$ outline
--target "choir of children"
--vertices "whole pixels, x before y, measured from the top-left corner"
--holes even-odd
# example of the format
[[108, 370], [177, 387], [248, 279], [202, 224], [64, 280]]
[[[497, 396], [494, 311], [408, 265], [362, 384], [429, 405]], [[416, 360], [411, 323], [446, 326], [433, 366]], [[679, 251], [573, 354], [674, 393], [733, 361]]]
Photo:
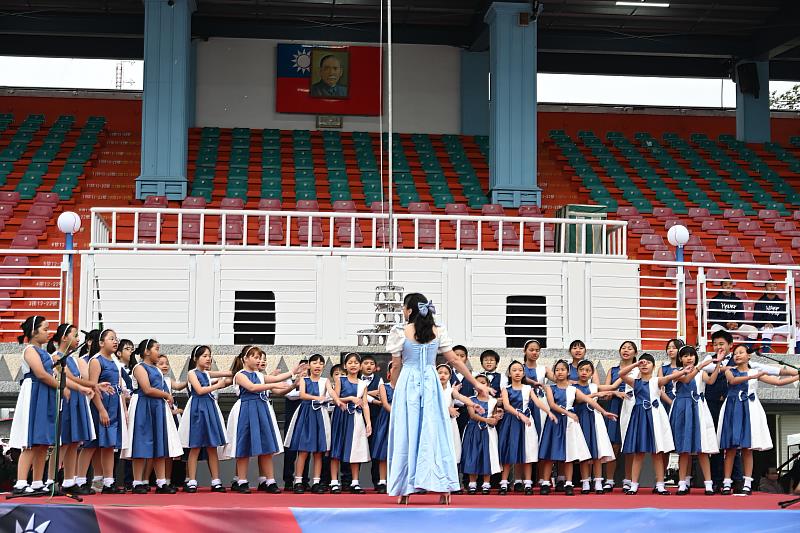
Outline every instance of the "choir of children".
[[[247, 478], [250, 457], [258, 457], [259, 492], [281, 493], [274, 478], [273, 457], [286, 449], [295, 452], [293, 492], [340, 493], [340, 465], [351, 475], [348, 493], [363, 494], [359, 481], [360, 464], [372, 461], [375, 491], [386, 493], [388, 431], [394, 391], [379, 375], [375, 358], [350, 353], [324, 377], [325, 357], [315, 354], [289, 372], [265, 374], [266, 354], [256, 346], [245, 346], [229, 371], [213, 371], [211, 348], [197, 345], [191, 353], [186, 384], [169, 381], [169, 365], [156, 339], [144, 339], [134, 353], [131, 341], [118, 342], [114, 330], [97, 331], [84, 358], [71, 353], [78, 345], [77, 326], [62, 323], [51, 337], [48, 321], [35, 315], [22, 323], [23, 378], [11, 431], [10, 445], [21, 449], [15, 495], [47, 491], [56, 468], [44, 480], [48, 446], [54, 445], [57, 377], [63, 356], [66, 387], [61, 423], [63, 489], [76, 494], [95, 494], [87, 475], [92, 468], [104, 494], [120, 494], [127, 490], [115, 480], [115, 451], [133, 464], [132, 493], [147, 494], [150, 468], [155, 470], [158, 494], [175, 494], [167, 466], [170, 458], [188, 457], [184, 492], [197, 493], [197, 462], [207, 460], [213, 492], [227, 492], [220, 478], [219, 459], [237, 459], [233, 491], [251, 493]], [[573, 496], [572, 472], [576, 461], [580, 466], [581, 494], [612, 492], [616, 457], [626, 454], [625, 494], [636, 494], [644, 455], [651, 453], [657, 494], [669, 494], [664, 485], [664, 456], [671, 451], [679, 455], [679, 495], [688, 494], [692, 456], [697, 456], [708, 496], [714, 493], [709, 457], [724, 456], [724, 481], [716, 489], [729, 495], [736, 452], [741, 452], [745, 495], [752, 491], [753, 450], [770, 450], [772, 442], [757, 391], [758, 381], [783, 386], [798, 381], [797, 370], [751, 365], [747, 346], [726, 346], [701, 362], [695, 349], [674, 338], [665, 347], [670, 362], [659, 367], [651, 354], [639, 354], [636, 345], [628, 340], [620, 348], [620, 364], [608, 370], [603, 386], [581, 340], [570, 345], [571, 363], [560, 359], [551, 369], [539, 363], [540, 343], [532, 339], [523, 345], [523, 361], [512, 361], [503, 373], [498, 371], [499, 356], [493, 349], [482, 352], [477, 380], [490, 386], [491, 394], [476, 393], [448, 364], [436, 366], [455, 442], [453, 453], [467, 481], [468, 494], [492, 492], [490, 477], [502, 472], [498, 493], [533, 493], [536, 478], [540, 494], [551, 493], [551, 475], [563, 481], [556, 489]], [[269, 395], [285, 395], [296, 391], [298, 403], [282, 439]], [[727, 383], [715, 427], [705, 390], [721, 380]], [[238, 398], [225, 421], [217, 401], [218, 390], [233, 385]], [[172, 391], [186, 387], [190, 397], [178, 421]], [[310, 487], [303, 481], [309, 458], [313, 464]], [[458, 345], [452, 349], [466, 360], [467, 349]], [[329, 460], [329, 488], [322, 469]]]

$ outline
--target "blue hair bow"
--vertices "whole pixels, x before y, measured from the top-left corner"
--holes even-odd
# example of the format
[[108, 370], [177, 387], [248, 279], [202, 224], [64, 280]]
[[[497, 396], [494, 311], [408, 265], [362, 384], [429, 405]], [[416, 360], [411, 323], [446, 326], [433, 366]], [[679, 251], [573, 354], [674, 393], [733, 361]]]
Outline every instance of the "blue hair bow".
[[418, 310], [421, 316], [425, 317], [429, 314], [435, 314], [436, 310], [432, 300], [427, 302], [421, 302], [417, 304]]

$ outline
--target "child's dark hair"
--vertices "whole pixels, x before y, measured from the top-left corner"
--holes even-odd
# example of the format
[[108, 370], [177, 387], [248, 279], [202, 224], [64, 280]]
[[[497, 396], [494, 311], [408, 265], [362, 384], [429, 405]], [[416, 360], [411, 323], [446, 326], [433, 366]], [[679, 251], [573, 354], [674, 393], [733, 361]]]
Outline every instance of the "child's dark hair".
[[475, 375], [475, 378], [476, 380], [480, 378], [484, 380], [486, 385], [487, 384], [489, 383], [489, 379], [487, 375], [484, 373], [479, 373]]
[[575, 370], [579, 370], [585, 366], [587, 366], [592, 369], [592, 374], [594, 374], [594, 363], [593, 363], [587, 359], [581, 359], [578, 363], [578, 364], [575, 368]]
[[451, 348], [454, 353], [456, 350], [460, 350], [464, 352], [464, 354], [468, 355], [468, 351], [466, 347], [462, 345], [456, 345]]
[[410, 310], [408, 322], [414, 325], [415, 329], [414, 337], [416, 341], [422, 344], [426, 344], [432, 341], [435, 337], [433, 329], [435, 325], [434, 315], [435, 309], [425, 296], [420, 293], [410, 293], [405, 296], [403, 303], [404, 307]]
[[135, 346], [133, 342], [129, 339], [121, 339], [118, 344], [117, 354], [118, 354], [127, 347], [130, 347], [132, 349], [129, 361], [126, 365], [127, 370], [132, 370], [136, 365], [138, 361], [135, 354]]
[[684, 345], [678, 351], [676, 358], [676, 362], [681, 365], [683, 365], [682, 361], [684, 356], [689, 355], [695, 358], [693, 365], [697, 365], [699, 361], [699, 356], [696, 349], [692, 346]]
[[23, 344], [27, 338], [29, 341], [45, 320], [43, 316], [38, 315], [28, 317], [24, 322], [20, 324], [20, 329], [22, 330], [23, 334], [17, 337], [19, 344]]
[[509, 364], [506, 371], [507, 376], [511, 377], [510, 376], [510, 371], [513, 365], [518, 365], [524, 369], [524, 367], [523, 363], [517, 360], [512, 360]]
[[325, 359], [323, 355], [319, 354], [312, 354], [308, 359], [308, 363], [315, 362], [313, 361], [318, 361], [324, 364], [325, 363]]
[[680, 339], [676, 338], [672, 339], [671, 339], [666, 343], [665, 348], [665, 353], [669, 348], [669, 344], [673, 344], [676, 349], [676, 350], [680, 351], [680, 349], [686, 345], [684, 341]]
[[733, 337], [731, 333], [725, 330], [718, 330], [711, 335], [711, 340], [712, 344], [716, 339], [723, 339], [728, 344], [733, 344]]
[[338, 364], [331, 366], [330, 375], [330, 377], [333, 377], [334, 373], [339, 372], [340, 374], [344, 373], [344, 369], [342, 365]]
[[[106, 329], [97, 332], [97, 337], [93, 339], [92, 345], [89, 351], [89, 356], [90, 358], [99, 353], [100, 349], [100, 342], [105, 340], [105, 339], [110, 333], [114, 333], [114, 330], [110, 329]], [[94, 330], [89, 332], [89, 337], [95, 330]]]
[[148, 338], [140, 342], [134, 353], [138, 355], [141, 359], [143, 359], [145, 352], [151, 350], [157, 343], [156, 339]]
[[499, 363], [500, 358], [499, 354], [495, 351], [491, 349], [490, 349], [483, 351], [480, 356], [480, 361], [483, 362], [484, 358], [490, 357], [494, 359], [496, 364]]
[[649, 353], [644, 352], [640, 357], [639, 355], [639, 360], [645, 360], [651, 362], [654, 366], [655, 364], [655, 358]]
[[740, 347], [745, 349], [748, 355], [752, 355], [756, 353], [756, 351], [749, 346], [745, 344], [741, 343], [737, 343], [732, 347], [731, 352], [732, 353], [733, 353]]
[[53, 354], [59, 349], [59, 345], [63, 338], [69, 334], [69, 332], [75, 327], [71, 324], [67, 323], [64, 323], [59, 325], [54, 334], [49, 341], [47, 345], [47, 349], [48, 353]]
[[448, 371], [451, 375], [452, 373], [452, 369], [448, 364], [444, 363], [441, 363], [437, 365], [436, 366], [437, 374], [440, 367], [441, 369], [442, 367], [447, 368]]
[[636, 363], [638, 352], [638, 348], [635, 342], [629, 340], [625, 340], [627, 341], [622, 342], [617, 352], [621, 352], [622, 348], [627, 344], [631, 346], [632, 347], [634, 352], [634, 356], [632, 357], [632, 361]]
[[342, 360], [342, 365], [343, 369], [344, 367], [350, 359], [354, 358], [360, 363], [362, 362], [362, 358], [359, 354], [354, 352], [346, 353]]
[[576, 339], [571, 342], [569, 346], [569, 350], [570, 352], [573, 348], [580, 347], [586, 350], [586, 345], [582, 340]]
[[197, 367], [197, 361], [201, 355], [203, 355], [206, 351], [211, 352], [210, 347], [206, 345], [196, 345], [190, 354], [187, 370], [191, 370]]
[[100, 330], [94, 329], [85, 334], [84, 344], [79, 353], [79, 356], [83, 356], [90, 352], [93, 346], [97, 345], [99, 340]]
[[541, 348], [541, 343], [536, 339], [530, 339], [525, 342], [523, 346], [523, 351], [526, 351], [529, 345], [534, 343]]
[[569, 364], [566, 360], [562, 359], [558, 359], [554, 364], [553, 367], [553, 371], [555, 371], [559, 364], [563, 364], [568, 371], [569, 371]]
[[372, 361], [376, 363], [377, 365], [377, 362], [375, 358], [372, 354], [363, 354], [361, 357], [361, 361], [362, 363], [366, 361]]
[[231, 366], [230, 370], [232, 374], [236, 374], [238, 372], [243, 369], [243, 361], [244, 355], [252, 349], [255, 345], [245, 345], [240, 352], [234, 359]]

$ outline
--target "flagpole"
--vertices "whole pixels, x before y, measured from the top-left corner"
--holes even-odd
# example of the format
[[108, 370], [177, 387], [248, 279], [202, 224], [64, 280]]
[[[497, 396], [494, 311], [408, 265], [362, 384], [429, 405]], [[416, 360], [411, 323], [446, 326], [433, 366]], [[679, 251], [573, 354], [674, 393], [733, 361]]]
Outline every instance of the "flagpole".
[[393, 63], [392, 52], [392, 4], [391, 0], [387, 0], [387, 54], [388, 74], [387, 93], [388, 107], [387, 111], [388, 119], [388, 168], [389, 172], [388, 185], [388, 196], [389, 200], [388, 219], [389, 230], [388, 235], [389, 239], [388, 278], [389, 286], [393, 285], [393, 257], [395, 249], [395, 238], [393, 214], [393, 125], [392, 92], [393, 85], [392, 70]]

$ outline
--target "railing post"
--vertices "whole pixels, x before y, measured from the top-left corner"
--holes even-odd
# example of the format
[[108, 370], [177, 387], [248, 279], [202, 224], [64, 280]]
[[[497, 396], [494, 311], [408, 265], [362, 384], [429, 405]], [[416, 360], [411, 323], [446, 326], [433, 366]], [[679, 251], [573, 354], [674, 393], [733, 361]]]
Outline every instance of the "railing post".
[[697, 300], [696, 309], [698, 328], [698, 333], [697, 337], [698, 341], [698, 345], [701, 351], [706, 351], [707, 343], [707, 339], [706, 334], [707, 330], [706, 326], [705, 303], [705, 293], [706, 279], [704, 267], [699, 267], [696, 283], [697, 295], [696, 293]]
[[787, 314], [786, 313], [788, 327], [787, 342], [787, 354], [795, 354], [797, 341], [796, 330], [795, 324], [797, 320], [796, 311], [796, 298], [794, 272], [790, 268], [787, 272], [786, 281], [787, 296], [786, 300]]
[[682, 253], [681, 255], [681, 260], [678, 264], [676, 277], [677, 299], [678, 321], [678, 328], [677, 337], [685, 343], [687, 336], [686, 331], [687, 327], [686, 320], [686, 285], [685, 270]]

